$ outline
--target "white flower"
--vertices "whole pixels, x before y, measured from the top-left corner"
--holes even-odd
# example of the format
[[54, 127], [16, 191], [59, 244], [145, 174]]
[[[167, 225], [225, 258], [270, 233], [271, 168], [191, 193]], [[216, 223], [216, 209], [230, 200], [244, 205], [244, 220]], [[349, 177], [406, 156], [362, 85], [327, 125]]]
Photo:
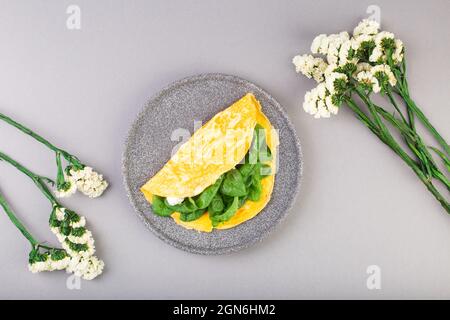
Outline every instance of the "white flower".
[[[394, 38], [394, 34], [389, 32], [383, 31], [374, 36], [374, 41], [376, 45], [370, 57], [369, 56], [369, 61], [374, 62], [380, 62], [378, 61], [384, 62], [387, 60], [386, 55], [386, 51], [384, 47], [383, 46], [383, 40], [387, 39], [391, 39], [395, 41], [396, 45], [398, 43]], [[400, 51], [396, 54], [398, 54], [399, 61], [401, 61], [400, 55], [403, 49], [401, 41], [400, 40], [399, 46], [401, 45]]]
[[327, 76], [325, 81], [326, 83], [326, 87], [330, 94], [334, 94], [335, 92], [335, 81], [339, 79], [342, 79], [346, 81], [348, 80], [346, 75], [342, 73], [334, 72], [331, 73], [331, 74]]
[[86, 229], [82, 236], [76, 236], [72, 235], [72, 234], [67, 237], [68, 240], [74, 243], [81, 244], [87, 243], [92, 244], [94, 243], [94, 239], [93, 239], [91, 231], [87, 230]]
[[[349, 40], [349, 34], [346, 32], [342, 32], [338, 34], [333, 34], [329, 35], [323, 34], [318, 35], [313, 41], [311, 47], [311, 53], [317, 53], [322, 54], [327, 56], [327, 62], [330, 64], [338, 64], [339, 60], [339, 55], [341, 46], [347, 41]], [[341, 54], [345, 56], [345, 53]]]
[[65, 210], [67, 209], [60, 207], [55, 207], [55, 215], [58, 221], [63, 221], [65, 217]]
[[[72, 217], [68, 216], [68, 212], [67, 209], [60, 207], [61, 208], [56, 207], [55, 210], [55, 215], [59, 221], [63, 221], [66, 219], [71, 219], [68, 225], [71, 229], [69, 229], [70, 233], [69, 235], [63, 234], [61, 227], [51, 226], [51, 230], [56, 236], [58, 240], [61, 244], [64, 250], [71, 256], [76, 256], [80, 255], [86, 257], [93, 255], [95, 252], [95, 242], [93, 237], [91, 231], [84, 229], [84, 232], [80, 233], [80, 230], [75, 230], [77, 229], [85, 227], [86, 221], [85, 217], [79, 216], [75, 213], [72, 213]], [[73, 215], [78, 218], [78, 221], [72, 221], [75, 220]], [[78, 231], [79, 236], [76, 236]], [[60, 216], [62, 212], [64, 215]]]
[[[327, 57], [327, 61], [329, 64], [340, 65], [342, 64], [339, 60], [340, 51], [343, 44], [347, 42], [349, 40], [349, 36], [347, 32], [342, 32], [338, 34], [332, 34], [328, 36], [328, 40], [329, 44], [328, 43]], [[348, 46], [347, 51], [347, 52], [343, 52], [343, 55], [348, 55], [348, 52], [349, 47]]]
[[28, 267], [30, 272], [31, 271], [33, 273], [37, 273], [47, 271], [52, 271], [52, 267], [48, 257], [47, 258], [45, 261], [37, 261], [30, 263], [29, 263]]
[[303, 55], [298, 55], [294, 57], [292, 61], [295, 66], [297, 73], [301, 73], [309, 78], [314, 78], [318, 83], [323, 81], [323, 76], [324, 72], [327, 67], [326, 63], [323, 59], [314, 57], [310, 55], [305, 54]]
[[403, 53], [404, 49], [403, 42], [399, 39], [395, 39], [395, 50], [392, 55], [392, 59], [395, 61], [393, 62], [397, 64], [403, 61]]
[[377, 62], [380, 61], [378, 60], [385, 61], [385, 57], [383, 49], [381, 48], [382, 47], [377, 45], [373, 50], [369, 58], [369, 61], [373, 62]]
[[327, 91], [326, 84], [323, 82], [316, 87], [309, 91], [305, 94], [305, 98], [303, 104], [303, 108], [307, 113], [312, 115], [316, 118], [329, 118], [331, 114], [337, 114], [338, 110], [338, 106], [334, 105], [332, 102], [332, 98], [329, 91]]
[[86, 224], [86, 220], [84, 216], [80, 216], [80, 217], [79, 221], [75, 222], [73, 222], [71, 223], [71, 227], [74, 228], [84, 227]]
[[373, 92], [377, 93], [380, 92], [380, 88], [378, 80], [374, 77], [372, 73], [368, 71], [362, 71], [358, 73], [356, 79], [361, 83], [371, 87]]
[[341, 46], [339, 50], [339, 65], [344, 65], [350, 62], [351, 63], [355, 63], [358, 61], [355, 59], [349, 59], [349, 52], [352, 47], [352, 41], [350, 40], [346, 40]]
[[374, 20], [364, 19], [354, 28], [353, 34], [354, 36], [365, 35], [373, 35], [377, 34], [380, 26], [378, 22]]
[[324, 100], [318, 100], [317, 105], [317, 112], [315, 116], [315, 118], [329, 118], [331, 114], [326, 105]]
[[332, 96], [327, 96], [325, 102], [326, 105], [330, 113], [336, 115], [338, 113], [339, 107], [333, 103], [332, 98]]
[[71, 169], [69, 174], [75, 179], [78, 190], [91, 198], [95, 198], [100, 196], [105, 190], [108, 186], [108, 184], [103, 178], [103, 176], [94, 171], [91, 167], [85, 167], [81, 170], [77, 170]]
[[377, 46], [382, 44], [382, 41], [385, 39], [394, 39], [394, 37], [395, 37], [393, 33], [385, 31], [382, 31], [374, 36], [374, 40]]
[[62, 259], [58, 260], [48, 259], [50, 260], [51, 268], [54, 270], [63, 270], [67, 268], [70, 262], [71, 258], [68, 256], [67, 256]]
[[369, 70], [373, 67], [368, 63], [363, 62], [356, 64], [356, 70], [353, 76], [356, 77], [356, 75], [362, 71], [371, 71]]
[[311, 52], [314, 54], [320, 54], [318, 53], [326, 54], [326, 52], [324, 53], [328, 48], [328, 38], [326, 34], [321, 34], [317, 36], [316, 36], [313, 41], [311, 45]]
[[71, 196], [76, 193], [77, 189], [77, 186], [75, 180], [70, 176], [64, 175], [64, 177], [65, 183], [63, 187], [55, 190], [55, 194], [57, 198], [67, 198]]
[[81, 250], [75, 250], [72, 245], [80, 245], [76, 243], [72, 243], [70, 240], [66, 239], [61, 245], [62, 245], [63, 249], [65, 249], [69, 255], [69, 256], [74, 257], [80, 256], [86, 258], [91, 256], [95, 254], [95, 247], [93, 243], [86, 243], [82, 245], [86, 245], [86, 248]]
[[379, 80], [379, 76], [382, 74], [386, 75], [388, 79], [388, 81], [391, 86], [395, 86], [397, 81], [394, 74], [393, 73], [388, 65], [384, 64], [381, 64], [374, 66], [370, 69], [370, 73], [376, 78]]
[[104, 262], [96, 257], [92, 256], [86, 258], [78, 256], [74, 257], [70, 260], [69, 266], [67, 267], [67, 271], [74, 274], [79, 277], [81, 277], [86, 280], [91, 280], [93, 279], [102, 273], [104, 266]]
[[364, 34], [362, 35], [352, 37], [351, 41], [352, 45], [352, 47], [356, 52], [359, 48], [360, 49], [362, 43], [364, 43], [374, 41], [373, 36]]

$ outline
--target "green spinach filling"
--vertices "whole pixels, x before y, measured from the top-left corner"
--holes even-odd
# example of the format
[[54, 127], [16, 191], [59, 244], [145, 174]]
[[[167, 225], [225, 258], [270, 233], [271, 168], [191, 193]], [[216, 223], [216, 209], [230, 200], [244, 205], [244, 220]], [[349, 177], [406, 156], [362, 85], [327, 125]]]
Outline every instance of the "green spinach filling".
[[152, 204], [152, 208], [154, 213], [160, 216], [169, 216], [174, 212], [179, 212], [181, 220], [186, 222], [197, 220], [207, 211], [210, 219], [214, 227], [221, 223], [230, 220], [247, 200], [256, 201], [260, 199], [262, 192], [262, 179], [272, 174], [270, 166], [264, 163], [272, 159], [271, 149], [267, 146], [265, 130], [261, 125], [257, 124], [255, 127], [251, 146], [243, 161], [234, 168], [220, 176], [213, 185], [206, 188], [203, 192], [196, 196], [184, 199], [182, 203], [175, 205], [170, 205], [165, 198], [153, 195]]

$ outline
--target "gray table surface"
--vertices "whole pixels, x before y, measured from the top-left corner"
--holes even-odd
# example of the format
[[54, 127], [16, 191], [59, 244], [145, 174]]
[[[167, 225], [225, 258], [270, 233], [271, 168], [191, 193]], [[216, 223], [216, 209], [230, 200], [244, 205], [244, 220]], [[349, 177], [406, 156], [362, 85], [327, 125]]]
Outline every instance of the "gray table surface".
[[[379, 142], [345, 109], [330, 120], [315, 120], [301, 110], [303, 95], [314, 83], [296, 75], [290, 62], [293, 55], [307, 51], [315, 34], [351, 30], [360, 19], [367, 16], [366, 9], [374, 1], [86, 1], [12, 1], [0, 1], [0, 110], [28, 124], [103, 172], [111, 183], [111, 189], [101, 199], [93, 200], [78, 196], [63, 202], [86, 216], [97, 242], [98, 254], [108, 264], [104, 274], [93, 282], [82, 281], [80, 289], [67, 289], [67, 276], [64, 272], [33, 275], [25, 269], [29, 246], [4, 215], [0, 215], [1, 252], [0, 265], [0, 298], [364, 298], [450, 298], [450, 219], [407, 167]], [[265, 241], [247, 250], [227, 256], [198, 256], [170, 247], [149, 232], [134, 213], [125, 195], [120, 171], [123, 142], [129, 126], [146, 101], [161, 88], [182, 77], [207, 72], [221, 72], [243, 77], [263, 87], [281, 103], [291, 117], [303, 145], [305, 168], [301, 193], [288, 219]], [[403, 39], [408, 49], [409, 74], [412, 93], [444, 136], [449, 137], [450, 65], [449, 55], [450, 4], [448, 0], [422, 2], [378, 0], [383, 26]], [[56, 242], [46, 223], [50, 209], [46, 201], [29, 181], [5, 164], [0, 164], [1, 188], [19, 215], [40, 239]], [[0, 124], [0, 148], [41, 173], [54, 176], [53, 155], [10, 127]], [[66, 8], [71, 3], [81, 7], [81, 30], [68, 30]], [[367, 269], [372, 264], [381, 268], [381, 290], [369, 290], [366, 285]]]

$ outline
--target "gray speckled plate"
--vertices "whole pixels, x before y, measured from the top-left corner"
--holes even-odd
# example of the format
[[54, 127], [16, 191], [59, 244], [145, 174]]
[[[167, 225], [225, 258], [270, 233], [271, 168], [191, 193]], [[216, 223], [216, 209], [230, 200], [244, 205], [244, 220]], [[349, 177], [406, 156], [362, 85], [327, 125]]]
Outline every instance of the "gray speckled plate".
[[[205, 74], [184, 79], [168, 86], [151, 99], [132, 125], [127, 138], [123, 158], [123, 168], [124, 184], [133, 207], [146, 226], [164, 241], [176, 247], [193, 253], [204, 254], [225, 254], [245, 248], [261, 240], [272, 231], [275, 227], [287, 214], [298, 192], [302, 169], [302, 158], [300, 144], [293, 127], [279, 103], [263, 90], [254, 84], [234, 76], [219, 74]], [[267, 206], [254, 218], [234, 228], [226, 230], [215, 230], [210, 233], [201, 233], [178, 226], [171, 218], [165, 218], [154, 215], [149, 204], [139, 190], [146, 181], [159, 171], [170, 158], [172, 149], [179, 142], [170, 140], [173, 129], [185, 128], [192, 134], [194, 130], [194, 121], [205, 122], [243, 96], [248, 92], [253, 92], [262, 105], [263, 110], [275, 128], [279, 130], [280, 144], [278, 151], [279, 159], [279, 167], [271, 200]]]

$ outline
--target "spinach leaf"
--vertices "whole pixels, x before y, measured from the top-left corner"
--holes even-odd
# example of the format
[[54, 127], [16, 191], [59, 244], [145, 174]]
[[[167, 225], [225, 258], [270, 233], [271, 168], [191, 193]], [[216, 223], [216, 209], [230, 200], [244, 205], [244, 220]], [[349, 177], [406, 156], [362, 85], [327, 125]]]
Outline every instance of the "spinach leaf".
[[261, 180], [262, 178], [260, 174], [259, 173], [255, 173], [252, 177], [252, 184], [250, 188], [249, 187], [248, 199], [252, 201], [257, 201], [260, 199], [262, 192], [262, 185]]
[[228, 207], [225, 212], [219, 215], [215, 215], [211, 217], [212, 225], [215, 227], [221, 222], [227, 221], [233, 217], [237, 211], [239, 207], [239, 197], [235, 196], [237, 197], [234, 197], [233, 201]]
[[235, 197], [243, 196], [247, 194], [246, 186], [245, 185], [244, 180], [240, 172], [237, 169], [233, 169], [226, 173], [225, 178], [221, 187], [221, 193], [228, 196]]
[[181, 204], [175, 205], [172, 206], [168, 204], [166, 198], [164, 201], [165, 205], [169, 208], [176, 212], [183, 213], [189, 213], [199, 209], [196, 205], [192, 198], [186, 198]]
[[239, 208], [243, 206], [247, 200], [248, 198], [248, 196], [242, 196], [244, 197], [239, 197], [239, 204], [238, 206]]
[[190, 213], [181, 213], [180, 216], [180, 220], [187, 222], [193, 221], [199, 219], [206, 211], [205, 207], [204, 209], [200, 209]]
[[169, 208], [165, 205], [164, 198], [154, 195], [153, 194], [152, 201], [152, 208], [154, 213], [160, 216], [166, 217], [171, 215], [171, 214], [175, 211], [170, 208]]
[[245, 179], [252, 174], [255, 165], [250, 163], [244, 163], [238, 167], [238, 169], [244, 179]]
[[216, 194], [212, 200], [208, 208], [209, 215], [211, 216], [216, 215], [222, 213], [225, 207], [222, 197], [221, 198], [220, 194]]
[[197, 207], [201, 209], [207, 208], [217, 193], [221, 185], [224, 178], [223, 174], [215, 183], [204, 190], [197, 198], [195, 202]]

